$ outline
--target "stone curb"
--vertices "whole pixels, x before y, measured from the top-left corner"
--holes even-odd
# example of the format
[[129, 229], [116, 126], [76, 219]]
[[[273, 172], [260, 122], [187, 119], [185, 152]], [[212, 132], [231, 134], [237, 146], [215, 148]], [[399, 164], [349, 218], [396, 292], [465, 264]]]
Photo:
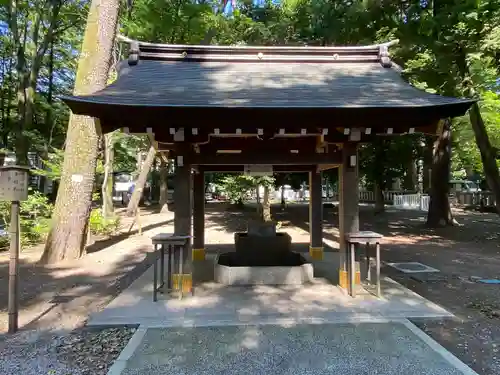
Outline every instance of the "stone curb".
[[433, 350], [443, 357], [444, 360], [446, 361], [458, 371], [464, 375], [480, 375], [465, 364], [454, 355], [438, 343], [418, 327], [408, 320], [404, 320], [402, 323], [414, 334]]
[[111, 367], [106, 375], [120, 375], [126, 367], [127, 362], [132, 356], [135, 352], [137, 348], [141, 343], [148, 329], [146, 328], [139, 327], [134, 334], [120, 354]]

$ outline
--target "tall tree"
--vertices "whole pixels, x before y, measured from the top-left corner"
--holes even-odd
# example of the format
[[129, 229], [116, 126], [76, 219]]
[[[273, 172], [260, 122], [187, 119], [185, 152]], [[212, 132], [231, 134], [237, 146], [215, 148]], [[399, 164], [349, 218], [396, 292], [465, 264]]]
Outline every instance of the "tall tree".
[[[100, 129], [98, 123], [92, 118], [76, 115], [71, 115], [68, 127], [62, 174], [54, 211], [52, 228], [48, 236], [41, 262], [52, 263], [65, 259], [72, 259], [79, 258], [84, 252], [85, 247], [88, 221], [91, 207], [91, 200], [94, 181]], [[112, 54], [118, 19], [120, 0], [93, 0], [90, 7], [77, 72], [74, 91], [75, 95], [83, 95], [95, 92], [105, 87], [110, 69]]]
[[133, 192], [127, 207], [127, 215], [132, 216], [136, 214], [141, 198], [143, 195], [144, 188], [146, 184], [147, 178], [155, 159], [156, 153], [155, 147], [152, 144], [149, 149], [145, 160], [141, 166], [140, 173], [135, 184]]
[[17, 163], [22, 164], [27, 164], [28, 144], [26, 134], [32, 127], [35, 108], [35, 96], [38, 80], [44, 57], [59, 25], [59, 17], [61, 9], [64, 4], [62, 0], [46, 1], [38, 1], [21, 3], [16, 0], [9, 0], [7, 4], [7, 20], [16, 56], [17, 98], [18, 121], [15, 130], [15, 147]]
[[165, 158], [161, 158], [160, 171], [159, 170], [160, 178], [160, 191], [159, 204], [161, 208], [161, 213], [169, 212], [168, 201], [168, 179], [170, 166], [168, 160], [168, 153], [166, 153]]
[[115, 140], [114, 133], [109, 133], [104, 135], [104, 173], [102, 187], [102, 214], [105, 220], [111, 217], [113, 213], [113, 171], [114, 149], [114, 142]]
[[442, 129], [440, 132], [439, 137], [435, 140], [434, 145], [431, 175], [430, 202], [427, 220], [427, 225], [431, 227], [437, 227], [443, 225], [452, 225], [456, 224], [450, 207], [449, 196], [449, 182], [451, 159], [451, 120], [442, 121]]

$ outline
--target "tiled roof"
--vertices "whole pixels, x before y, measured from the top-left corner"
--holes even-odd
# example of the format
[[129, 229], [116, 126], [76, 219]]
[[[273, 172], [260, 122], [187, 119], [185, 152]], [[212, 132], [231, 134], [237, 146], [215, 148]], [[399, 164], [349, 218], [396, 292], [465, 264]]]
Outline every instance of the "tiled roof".
[[93, 104], [108, 104], [144, 107], [225, 107], [278, 108], [361, 108], [447, 107], [446, 114], [461, 115], [468, 109], [471, 101], [431, 94], [415, 88], [404, 81], [389, 59], [387, 53], [387, 45], [380, 45], [364, 47], [232, 47], [160, 45], [134, 42], [131, 46], [130, 60], [121, 62], [117, 81], [93, 95], [63, 98], [71, 108], [81, 112], [84, 107], [90, 116]]

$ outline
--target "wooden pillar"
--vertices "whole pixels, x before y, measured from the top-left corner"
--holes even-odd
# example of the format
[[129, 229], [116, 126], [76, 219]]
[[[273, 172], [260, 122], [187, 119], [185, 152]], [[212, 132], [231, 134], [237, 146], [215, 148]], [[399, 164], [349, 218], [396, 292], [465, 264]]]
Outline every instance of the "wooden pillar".
[[322, 215], [322, 175], [320, 171], [315, 168], [314, 171], [309, 172], [309, 187], [310, 191], [309, 212], [309, 221], [310, 243], [309, 253], [313, 259], [319, 260], [323, 260], [323, 238]]
[[[192, 208], [191, 200], [192, 194], [192, 186], [191, 165], [180, 162], [178, 157], [174, 177], [175, 181], [173, 197], [174, 201], [174, 233], [177, 235], [186, 235], [191, 236]], [[173, 285], [174, 289], [179, 289], [181, 284], [184, 293], [189, 293], [192, 288], [192, 275], [191, 240], [189, 244], [183, 252], [182, 263], [182, 273], [173, 273]], [[179, 256], [177, 252], [175, 258], [175, 272], [178, 272]]]
[[[342, 151], [342, 164], [339, 168], [339, 225], [340, 247], [340, 258], [339, 285], [344, 288], [347, 288], [348, 281], [346, 264], [347, 258], [345, 239], [345, 233], [354, 232], [359, 231], [359, 181], [358, 168], [359, 162], [357, 148], [357, 144], [353, 143], [344, 143]], [[356, 268], [355, 283], [360, 285], [360, 277], [359, 262], [356, 262]]]
[[205, 260], [205, 240], [204, 236], [205, 210], [205, 189], [204, 172], [200, 171], [193, 175], [193, 244], [192, 257], [193, 261]]

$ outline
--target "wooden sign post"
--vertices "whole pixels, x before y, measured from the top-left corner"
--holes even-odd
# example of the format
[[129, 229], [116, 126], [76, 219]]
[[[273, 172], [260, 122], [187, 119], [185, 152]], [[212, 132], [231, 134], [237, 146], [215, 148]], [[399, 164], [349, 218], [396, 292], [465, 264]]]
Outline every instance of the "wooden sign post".
[[10, 233], [10, 250], [9, 273], [8, 315], [9, 319], [8, 326], [8, 333], [16, 333], [18, 329], [18, 306], [19, 302], [18, 289], [18, 276], [19, 264], [20, 242], [20, 202], [26, 200], [28, 196], [28, 178], [29, 168], [20, 166], [5, 166], [0, 168], [0, 200], [11, 202]]

